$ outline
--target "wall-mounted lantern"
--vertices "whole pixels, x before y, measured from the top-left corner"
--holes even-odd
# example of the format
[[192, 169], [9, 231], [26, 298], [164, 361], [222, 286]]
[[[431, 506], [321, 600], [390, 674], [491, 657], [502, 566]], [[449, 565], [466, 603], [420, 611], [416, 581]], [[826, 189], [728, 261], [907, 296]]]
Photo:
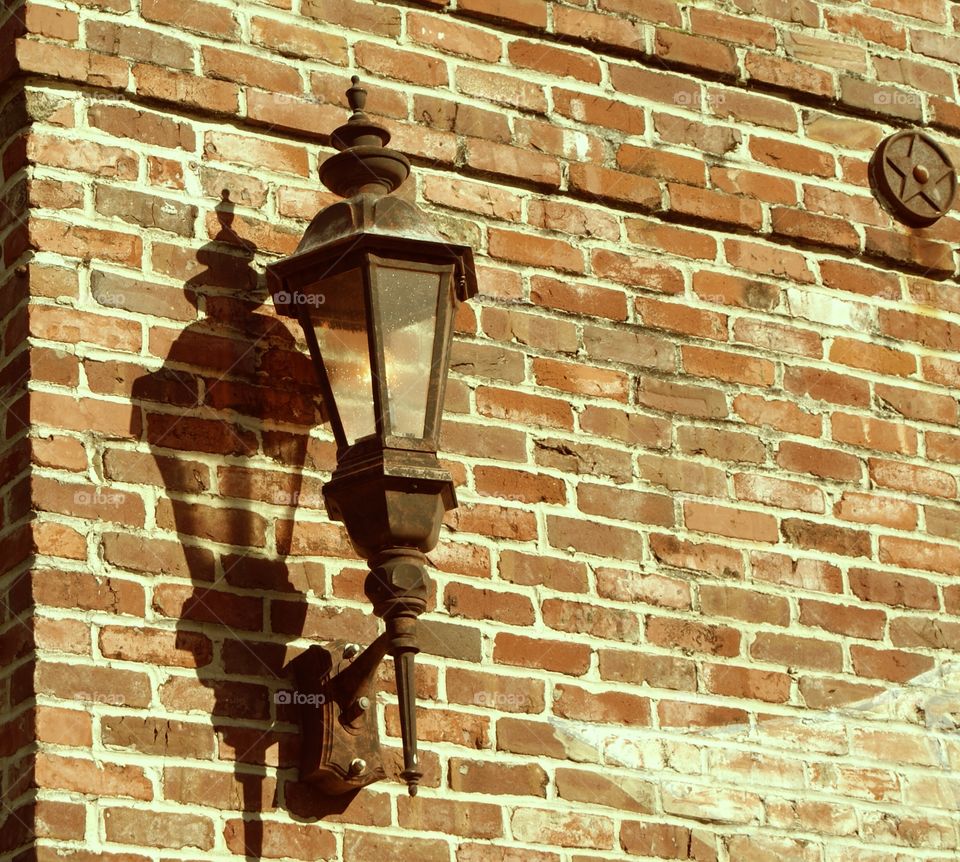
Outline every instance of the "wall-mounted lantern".
[[426, 608], [429, 582], [425, 554], [436, 546], [444, 511], [457, 507], [453, 480], [436, 456], [456, 308], [478, 291], [471, 248], [446, 242], [414, 203], [390, 195], [409, 176], [410, 164], [402, 154], [386, 148], [391, 134], [364, 113], [366, 93], [355, 76], [347, 95], [354, 114], [330, 138], [338, 153], [322, 164], [321, 181], [343, 199], [316, 215], [293, 255], [267, 267], [268, 282], [278, 313], [296, 318], [303, 328], [337, 443], [337, 467], [323, 491], [329, 517], [343, 522], [354, 547], [370, 566], [364, 590], [387, 630], [362, 653], [351, 643], [311, 648], [295, 662], [298, 687], [315, 695], [304, 709], [301, 776], [333, 793], [349, 793], [383, 777], [375, 712], [374, 676], [385, 653], [394, 657], [403, 747], [403, 775], [412, 796], [422, 775], [417, 756], [414, 655], [418, 652], [417, 618]]

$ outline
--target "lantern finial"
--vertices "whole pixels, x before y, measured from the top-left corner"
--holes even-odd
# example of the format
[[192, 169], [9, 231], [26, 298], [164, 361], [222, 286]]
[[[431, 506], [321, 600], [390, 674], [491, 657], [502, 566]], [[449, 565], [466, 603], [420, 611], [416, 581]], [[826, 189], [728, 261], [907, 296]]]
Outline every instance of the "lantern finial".
[[360, 81], [359, 76], [355, 75], [351, 77], [352, 86], [346, 91], [349, 104], [354, 114], [362, 113], [365, 106], [367, 91], [359, 85]]
[[368, 91], [360, 86], [359, 76], [355, 75], [351, 79], [352, 85], [346, 92], [352, 114], [348, 121], [333, 132], [330, 139], [331, 145], [341, 152], [328, 159], [321, 167], [321, 181], [336, 194], [349, 197], [362, 191], [380, 195], [392, 192], [404, 182], [410, 171], [409, 162], [403, 155], [386, 147], [391, 135], [385, 127], [371, 119], [364, 111]]

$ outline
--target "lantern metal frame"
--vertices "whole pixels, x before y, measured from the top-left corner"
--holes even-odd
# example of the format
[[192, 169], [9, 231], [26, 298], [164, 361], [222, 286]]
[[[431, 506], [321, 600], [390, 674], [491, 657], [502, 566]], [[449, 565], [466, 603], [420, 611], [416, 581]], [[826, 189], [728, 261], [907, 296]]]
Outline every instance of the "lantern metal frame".
[[[354, 548], [370, 565], [363, 589], [387, 630], [364, 651], [342, 642], [312, 646], [291, 664], [299, 689], [314, 694], [300, 710], [303, 736], [301, 776], [332, 795], [353, 792], [385, 776], [373, 707], [375, 672], [387, 652], [394, 658], [404, 763], [401, 775], [413, 796], [422, 777], [417, 750], [414, 655], [418, 652], [417, 619], [426, 609], [430, 588], [425, 555], [436, 546], [444, 513], [457, 505], [453, 479], [436, 458], [456, 308], [478, 292], [471, 248], [443, 239], [417, 205], [391, 193], [405, 181], [411, 167], [404, 156], [386, 147], [391, 134], [363, 112], [366, 95], [356, 76], [347, 94], [353, 113], [347, 123], [333, 132], [330, 143], [340, 151], [322, 164], [321, 181], [343, 198], [315, 216], [294, 254], [267, 267], [268, 282], [278, 314], [297, 319], [303, 329], [337, 444], [337, 468], [322, 489], [329, 517], [343, 522]], [[438, 276], [432, 347], [423, 426], [418, 436], [394, 433], [388, 372], [384, 341], [381, 272], [401, 268]], [[360, 272], [374, 423], [373, 433], [350, 440], [313, 323], [322, 316], [323, 283], [356, 269]]]

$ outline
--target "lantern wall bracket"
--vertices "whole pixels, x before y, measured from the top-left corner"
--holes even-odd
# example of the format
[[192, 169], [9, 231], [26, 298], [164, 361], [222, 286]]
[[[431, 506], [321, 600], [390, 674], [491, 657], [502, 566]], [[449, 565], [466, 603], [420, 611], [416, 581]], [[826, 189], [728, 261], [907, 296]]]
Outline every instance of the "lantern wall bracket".
[[361, 652], [358, 645], [341, 641], [311, 646], [291, 663], [290, 670], [295, 674], [302, 729], [301, 779], [316, 784], [320, 790], [333, 796], [356, 791], [385, 777], [377, 723], [376, 696], [376, 675], [390, 645], [389, 635], [385, 633]]

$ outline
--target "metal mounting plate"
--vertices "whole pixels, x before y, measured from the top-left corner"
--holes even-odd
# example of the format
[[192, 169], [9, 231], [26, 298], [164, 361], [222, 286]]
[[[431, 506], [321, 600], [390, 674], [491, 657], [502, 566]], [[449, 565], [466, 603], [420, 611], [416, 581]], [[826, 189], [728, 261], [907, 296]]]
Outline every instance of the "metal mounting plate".
[[931, 137], [919, 131], [910, 130], [897, 133], [882, 141], [870, 161], [869, 176], [872, 189], [880, 202], [888, 212], [904, 224], [915, 227], [925, 227], [933, 224], [949, 211], [956, 193], [957, 185], [956, 171], [947, 154]]
[[[324, 792], [334, 795], [350, 793], [386, 777], [378, 735], [375, 680], [376, 668], [383, 656], [382, 651], [370, 665], [372, 673], [347, 673], [364, 653], [359, 650], [350, 659], [343, 656], [348, 642], [337, 641], [321, 646], [311, 646], [290, 664], [296, 678], [301, 714], [301, 780], [317, 785]], [[361, 710], [355, 705], [364, 697], [368, 700], [369, 707]], [[364, 763], [362, 771], [351, 766], [358, 760]]]

